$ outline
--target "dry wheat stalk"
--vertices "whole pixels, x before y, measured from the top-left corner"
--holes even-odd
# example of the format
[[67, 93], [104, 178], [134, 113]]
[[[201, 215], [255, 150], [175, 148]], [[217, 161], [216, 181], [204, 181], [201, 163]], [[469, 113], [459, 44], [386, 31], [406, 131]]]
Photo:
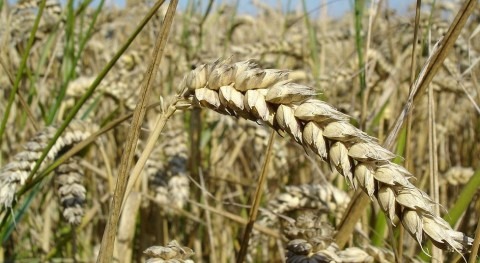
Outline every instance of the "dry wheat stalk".
[[251, 61], [240, 62], [232, 64], [217, 61], [217, 62], [200, 66], [186, 75], [182, 87], [185, 87], [184, 97], [192, 97], [195, 103], [221, 113], [268, 124], [280, 133], [288, 134], [308, 151], [312, 151], [326, 161], [347, 179], [348, 183], [355, 188], [359, 187], [372, 198], [376, 200], [392, 223], [398, 218], [413, 237], [421, 244], [425, 233], [435, 245], [441, 248], [451, 248], [457, 251], [466, 250], [473, 240], [462, 233], [452, 229], [448, 223], [433, 212], [434, 203], [427, 194], [414, 186], [408, 179], [412, 175], [404, 168], [391, 162], [395, 155], [383, 148], [371, 137], [349, 123], [349, 116], [345, 115], [326, 103], [315, 98], [316, 92], [311, 88], [288, 81], [288, 71], [271, 69], [260, 69]]
[[181, 246], [174, 240], [170, 242], [165, 246], [152, 246], [147, 249], [142, 253], [146, 254], [149, 258], [146, 262], [147, 263], [193, 263], [194, 261], [188, 258], [194, 255], [194, 251], [190, 248]]
[[57, 187], [57, 193], [60, 199], [61, 205], [63, 209], [62, 213], [65, 219], [71, 224], [78, 225], [81, 221], [84, 213], [83, 208], [83, 204], [85, 203], [86, 195], [86, 189], [83, 183], [84, 176], [82, 167], [79, 164], [79, 159], [72, 157], [55, 169], [56, 176], [55, 179], [55, 183]]
[[[25, 150], [15, 155], [12, 160], [5, 166], [0, 169], [0, 205], [1, 205], [9, 209], [12, 205], [17, 187], [23, 185], [28, 177], [31, 170], [41, 155], [44, 148], [53, 137], [56, 131], [56, 127], [50, 126], [44, 129], [33, 137], [25, 146]], [[72, 121], [60, 138], [55, 143], [48, 154], [40, 169], [46, 166], [46, 164], [54, 160], [58, 154], [68, 147], [85, 139], [93, 133], [97, 129], [95, 125], [79, 121]]]

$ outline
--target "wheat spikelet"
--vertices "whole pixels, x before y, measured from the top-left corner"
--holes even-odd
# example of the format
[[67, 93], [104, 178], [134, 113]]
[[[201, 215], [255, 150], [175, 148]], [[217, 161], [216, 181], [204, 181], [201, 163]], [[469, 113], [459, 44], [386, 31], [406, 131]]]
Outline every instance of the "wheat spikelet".
[[311, 88], [287, 81], [288, 71], [260, 69], [251, 61], [240, 62], [232, 64], [217, 62], [200, 66], [186, 75], [183, 84], [185, 88], [184, 96], [193, 97], [194, 103], [214, 110], [220, 113], [230, 115], [268, 124], [280, 133], [288, 134], [306, 149], [329, 161], [330, 165], [346, 178], [349, 184], [355, 188], [360, 188], [372, 198], [377, 200], [381, 208], [392, 222], [398, 218], [413, 237], [421, 244], [425, 233], [436, 246], [461, 251], [467, 249], [473, 240], [462, 233], [453, 230], [446, 221], [433, 213], [434, 203], [428, 195], [414, 186], [408, 180], [412, 175], [404, 168], [390, 161], [395, 155], [379, 146], [374, 139], [352, 125], [348, 121], [348, 117], [334, 109], [326, 103], [314, 98], [315, 92]]
[[193, 263], [194, 261], [188, 258], [194, 255], [194, 251], [190, 248], [181, 246], [174, 240], [170, 242], [165, 246], [153, 246], [146, 249], [143, 253], [150, 258], [145, 262], [147, 263]]
[[71, 224], [78, 225], [81, 221], [84, 213], [83, 209], [83, 205], [85, 202], [86, 194], [86, 190], [83, 184], [83, 171], [79, 164], [79, 159], [72, 157], [64, 163], [59, 166], [55, 171], [56, 175], [55, 179], [55, 183], [57, 187], [57, 193], [60, 199], [61, 205], [63, 209], [62, 213], [65, 219]]
[[[11, 207], [17, 187], [23, 185], [33, 167], [41, 155], [42, 151], [53, 137], [56, 131], [56, 127], [51, 126], [46, 128], [33, 137], [25, 146], [25, 150], [15, 155], [12, 160], [5, 166], [0, 169], [0, 204], [7, 208]], [[96, 126], [91, 124], [78, 121], [72, 121], [60, 138], [55, 143], [48, 154], [40, 169], [42, 169], [48, 163], [55, 159], [60, 152], [68, 147], [85, 139], [89, 136], [96, 130]]]

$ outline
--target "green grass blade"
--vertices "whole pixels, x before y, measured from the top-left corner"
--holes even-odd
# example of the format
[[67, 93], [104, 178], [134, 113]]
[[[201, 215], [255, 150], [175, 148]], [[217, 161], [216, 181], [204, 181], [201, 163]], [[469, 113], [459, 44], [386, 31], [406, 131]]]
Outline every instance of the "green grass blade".
[[316, 43], [317, 43], [316, 38], [315, 30], [312, 25], [310, 21], [310, 17], [307, 15], [308, 13], [306, 2], [305, 0], [302, 1], [303, 12], [305, 13], [304, 18], [305, 24], [308, 31], [309, 47], [313, 64], [312, 65], [313, 76], [317, 84], [319, 77], [320, 71], [320, 65], [319, 54]]
[[450, 209], [448, 214], [444, 216], [444, 219], [453, 227], [457, 222], [460, 218], [462, 214], [466, 211], [470, 204], [477, 191], [480, 187], [480, 171], [478, 169], [466, 185], [465, 185], [453, 207]]
[[26, 69], [27, 65], [27, 60], [29, 57], [30, 51], [33, 45], [34, 39], [35, 41], [35, 36], [39, 26], [40, 20], [46, 5], [46, 0], [42, 0], [39, 7], [37, 15], [35, 19], [34, 24], [29, 37], [25, 51], [22, 56], [20, 65], [16, 75], [14, 84], [9, 97], [5, 111], [0, 126], [0, 145], [2, 145], [3, 137], [12, 106], [15, 99], [15, 96], [18, 90], [20, 82], [22, 78], [23, 74]]

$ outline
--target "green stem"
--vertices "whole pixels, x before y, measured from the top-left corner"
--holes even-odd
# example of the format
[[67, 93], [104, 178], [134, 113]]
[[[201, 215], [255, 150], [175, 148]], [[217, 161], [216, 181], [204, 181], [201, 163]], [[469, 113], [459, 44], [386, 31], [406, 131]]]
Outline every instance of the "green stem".
[[360, 70], [359, 74], [360, 84], [360, 94], [363, 102], [364, 91], [366, 88], [366, 81], [364, 59], [363, 49], [362, 26], [362, 21], [364, 6], [364, 0], [355, 0], [354, 8], [355, 14], [355, 40], [358, 59], [358, 65]]
[[38, 12], [32, 29], [30, 33], [29, 39], [27, 43], [27, 46], [24, 53], [23, 53], [21, 61], [18, 72], [17, 72], [14, 84], [9, 96], [8, 102], [0, 125], [0, 145], [2, 145], [3, 137], [10, 113], [13, 103], [15, 99], [15, 96], [17, 92], [24, 72], [26, 68], [27, 59], [29, 58], [30, 51], [32, 47], [39, 24], [42, 15], [46, 4], [46, 0], [42, 0], [40, 4]]
[[[304, 15], [304, 19], [306, 27], [308, 31], [309, 43], [309, 47], [311, 52], [312, 62], [313, 63], [312, 68], [313, 72], [313, 76], [318, 87], [318, 84], [320, 64], [318, 51], [316, 43], [317, 43], [316, 38], [315, 30], [311, 24], [310, 19], [308, 15]], [[303, 0], [302, 3], [303, 10], [305, 14], [308, 14], [307, 6], [305, 0]]]
[[73, 107], [66, 117], [64, 122], [60, 126], [52, 139], [49, 143], [45, 148], [40, 157], [33, 168], [26, 183], [30, 182], [33, 176], [38, 170], [41, 164], [57, 140], [78, 112], [83, 105], [91, 96], [100, 83], [117, 61], [130, 45], [137, 36], [142, 30], [146, 24], [155, 13], [158, 8], [163, 4], [164, 0], [158, 2], [149, 12], [126, 42], [120, 49], [103, 69], [90, 86], [85, 93]]
[[480, 170], [477, 170], [469, 181], [463, 188], [454, 206], [450, 209], [448, 214], [444, 216], [444, 219], [453, 227], [457, 222], [460, 218], [462, 214], [466, 211], [474, 197], [477, 191], [480, 187]]

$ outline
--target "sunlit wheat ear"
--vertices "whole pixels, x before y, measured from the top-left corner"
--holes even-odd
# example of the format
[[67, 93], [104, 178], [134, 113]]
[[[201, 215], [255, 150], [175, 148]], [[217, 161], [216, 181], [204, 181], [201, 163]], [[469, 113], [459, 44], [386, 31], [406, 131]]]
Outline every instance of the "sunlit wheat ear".
[[[36, 135], [24, 146], [25, 150], [15, 155], [11, 161], [5, 166], [0, 169], [0, 204], [7, 208], [11, 207], [18, 187], [23, 185], [28, 177], [36, 162], [40, 157], [43, 150], [54, 135], [56, 131], [56, 127], [47, 127]], [[40, 170], [57, 157], [57, 154], [90, 136], [97, 129], [95, 125], [78, 121], [73, 121], [67, 128], [60, 138], [56, 142], [48, 153], [46, 158], [43, 163]]]
[[[411, 235], [421, 244], [425, 235], [437, 246], [445, 249], [450, 248], [457, 251], [467, 250], [474, 240], [461, 233], [453, 230], [446, 221], [433, 213], [434, 203], [430, 197], [407, 180], [412, 176], [405, 168], [390, 162], [394, 155], [377, 144], [374, 139], [352, 125], [344, 115], [327, 104], [315, 98], [311, 88], [285, 81], [286, 74], [282, 72], [272, 74], [267, 78], [259, 73], [259, 68], [250, 61], [231, 64], [220, 62], [201, 66], [186, 75], [184, 83], [187, 90], [184, 95], [193, 98], [193, 102], [221, 113], [265, 123], [279, 132], [288, 134], [298, 143], [329, 161], [332, 166], [347, 179], [351, 186], [361, 189], [380, 204], [383, 211], [391, 221], [399, 219]], [[220, 100], [220, 88], [226, 85], [236, 90], [236, 96], [243, 97], [244, 107], [239, 106], [236, 98], [233, 107], [230, 101]], [[265, 97], [259, 96], [256, 100], [246, 99], [246, 91], [257, 90], [261, 86]], [[241, 85], [247, 81], [256, 85], [248, 86]], [[251, 76], [239, 81], [239, 75]], [[305, 131], [306, 127], [317, 129], [314, 133], [310, 130]], [[196, 96], [203, 92], [203, 97]], [[248, 74], [249, 70], [256, 74]], [[236, 86], [242, 86], [240, 91]], [[256, 106], [262, 104], [261, 108]]]
[[188, 258], [195, 254], [193, 250], [187, 247], [181, 246], [174, 240], [170, 242], [165, 246], [154, 246], [150, 247], [143, 252], [149, 259], [145, 263], [166, 263], [170, 262], [171, 263], [178, 262], [193, 263], [194, 261]]
[[84, 213], [83, 206], [85, 202], [86, 194], [86, 190], [83, 184], [84, 176], [82, 168], [79, 164], [79, 159], [72, 157], [64, 163], [59, 166], [55, 171], [55, 183], [62, 208], [62, 214], [67, 222], [74, 225], [78, 225], [81, 221]]

